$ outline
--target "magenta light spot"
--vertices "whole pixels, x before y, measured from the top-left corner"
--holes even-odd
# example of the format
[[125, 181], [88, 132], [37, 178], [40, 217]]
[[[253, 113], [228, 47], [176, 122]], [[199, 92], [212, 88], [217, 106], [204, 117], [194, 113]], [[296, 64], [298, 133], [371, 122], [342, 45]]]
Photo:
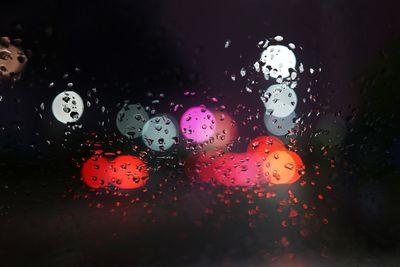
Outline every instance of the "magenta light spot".
[[180, 121], [180, 125], [182, 133], [183, 133], [184, 137], [197, 143], [200, 143], [206, 141], [214, 134], [215, 128], [215, 118], [212, 112], [208, 110], [205, 106], [199, 106], [193, 107], [188, 109], [182, 116]]

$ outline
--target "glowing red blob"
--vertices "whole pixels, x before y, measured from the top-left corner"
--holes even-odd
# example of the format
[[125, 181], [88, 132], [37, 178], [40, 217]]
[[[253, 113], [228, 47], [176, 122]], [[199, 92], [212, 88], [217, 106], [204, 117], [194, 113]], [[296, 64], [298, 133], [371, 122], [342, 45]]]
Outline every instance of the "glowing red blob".
[[148, 179], [148, 172], [146, 164], [139, 158], [134, 156], [128, 156], [120, 156], [115, 159], [111, 162], [111, 170], [110, 172], [112, 177], [111, 182], [116, 186], [122, 189], [133, 189], [141, 187], [145, 185]]
[[213, 165], [213, 170], [216, 181], [226, 186], [246, 186], [250, 187], [258, 184], [263, 183], [264, 179], [261, 166], [257, 161], [257, 159], [255, 155], [251, 153], [228, 153], [217, 159]]
[[109, 178], [110, 164], [108, 160], [102, 157], [98, 156], [91, 156], [83, 165], [81, 173], [81, 176], [85, 184], [91, 188], [102, 188], [107, 186], [109, 182]]

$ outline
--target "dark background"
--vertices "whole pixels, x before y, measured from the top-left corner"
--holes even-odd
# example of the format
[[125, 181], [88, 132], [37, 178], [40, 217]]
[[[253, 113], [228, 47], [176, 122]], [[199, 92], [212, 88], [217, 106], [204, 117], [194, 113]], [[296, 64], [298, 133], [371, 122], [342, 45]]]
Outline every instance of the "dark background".
[[[398, 124], [400, 42], [400, 24], [397, 1], [270, 1], [266, 0], [204, 1], [76, 1], [10, 1], [0, 4], [0, 35], [23, 39], [23, 47], [32, 50], [33, 55], [21, 79], [12, 87], [1, 85], [0, 124], [0, 254], [5, 265], [50, 266], [296, 266], [289, 258], [292, 252], [301, 266], [399, 266], [400, 228], [398, 210], [400, 151]], [[258, 58], [257, 42], [277, 35], [304, 48], [300, 58], [305, 65], [322, 69], [313, 88], [317, 92], [318, 106], [327, 112], [336, 112], [346, 119], [348, 130], [347, 136], [335, 158], [338, 163], [334, 170], [327, 170], [325, 175], [335, 189], [326, 205], [321, 207], [321, 219], [324, 212], [329, 214], [330, 223], [306, 238], [299, 237], [294, 228], [284, 231], [275, 226], [274, 207], [264, 207], [270, 218], [256, 228], [249, 227], [246, 205], [226, 209], [224, 205], [213, 204], [214, 198], [207, 193], [189, 185], [181, 171], [167, 167], [154, 175], [156, 182], [169, 177], [165, 185], [165, 194], [154, 201], [150, 194], [132, 193], [127, 197], [105, 195], [97, 196], [82, 186], [76, 162], [89, 151], [81, 146], [90, 131], [99, 133], [99, 140], [114, 141], [113, 149], [127, 149], [127, 145], [119, 139], [114, 125], [115, 115], [124, 100], [152, 106], [159, 112], [169, 112], [169, 102], [189, 104], [210, 103], [206, 96], [216, 96], [232, 110], [239, 104], [250, 106], [253, 112], [264, 107], [255, 94], [242, 94], [245, 83], [241, 80], [234, 82], [229, 77]], [[67, 128], [57, 123], [50, 113], [51, 100], [71, 82], [76, 91], [94, 104], [96, 96], [100, 102], [85, 110], [82, 120], [83, 128], [63, 138]], [[203, 218], [200, 225], [196, 220], [206, 206], [214, 205], [214, 215]], [[256, 136], [248, 123], [239, 130], [243, 138]], [[283, 234], [292, 241], [290, 248], [281, 248], [276, 242]], [[184, 91], [198, 91], [196, 98], [183, 98]], [[161, 93], [166, 95], [156, 107], [150, 103]], [[225, 50], [224, 43], [231, 39], [231, 46]], [[148, 190], [158, 190], [155, 182]], [[131, 204], [137, 196], [142, 200]], [[305, 75], [304, 80], [316, 78]], [[311, 107], [303, 107], [303, 114]]]

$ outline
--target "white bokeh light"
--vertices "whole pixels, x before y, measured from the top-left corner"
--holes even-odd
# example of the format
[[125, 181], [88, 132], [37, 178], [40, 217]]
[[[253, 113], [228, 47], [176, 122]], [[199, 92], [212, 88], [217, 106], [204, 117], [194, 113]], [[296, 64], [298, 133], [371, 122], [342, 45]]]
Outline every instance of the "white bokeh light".
[[285, 46], [281, 45], [270, 45], [262, 52], [260, 60], [261, 62], [265, 63], [262, 69], [264, 75], [269, 76], [273, 78], [277, 78], [280, 77], [284, 79], [290, 76], [291, 72], [295, 70], [296, 64], [296, 57], [292, 50]]
[[297, 96], [294, 90], [285, 84], [276, 84], [271, 86], [265, 91], [261, 97], [266, 109], [267, 114], [272, 115], [279, 118], [283, 118], [289, 116], [295, 109], [297, 105]]
[[73, 91], [66, 91], [57, 95], [53, 101], [52, 106], [52, 112], [55, 118], [59, 121], [65, 124], [78, 121], [82, 115], [84, 110], [84, 104], [82, 99], [79, 94]]
[[145, 123], [143, 127], [143, 131], [142, 136], [143, 141], [147, 147], [155, 151], [163, 151], [167, 150], [177, 143], [178, 139], [178, 131], [177, 125], [174, 119], [170, 115], [163, 114], [152, 118]]
[[117, 114], [116, 123], [117, 128], [121, 134], [129, 138], [137, 138], [141, 136], [144, 125], [149, 118], [148, 114], [143, 107], [139, 104], [132, 104], [123, 107]]

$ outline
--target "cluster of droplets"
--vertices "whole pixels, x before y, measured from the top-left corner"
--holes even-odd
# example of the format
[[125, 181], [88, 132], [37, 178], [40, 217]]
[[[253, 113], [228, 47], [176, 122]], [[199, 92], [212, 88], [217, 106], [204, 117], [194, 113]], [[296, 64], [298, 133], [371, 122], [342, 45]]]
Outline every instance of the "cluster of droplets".
[[[253, 92], [253, 88], [262, 87], [259, 91], [265, 110], [259, 112], [242, 104], [238, 105], [232, 114], [228, 113], [223, 104], [214, 110], [203, 105], [186, 108], [182, 103], [170, 102], [171, 112], [183, 112], [179, 125], [172, 115], [164, 113], [157, 115], [155, 109], [136, 104], [123, 103], [115, 117], [116, 126], [122, 137], [122, 141], [136, 147], [127, 153], [95, 151], [79, 165], [82, 169], [81, 179], [90, 187], [95, 189], [97, 195], [103, 193], [124, 196], [130, 196], [125, 189], [140, 189], [133, 192], [148, 192], [146, 186], [151, 176], [151, 170], [160, 171], [160, 166], [147, 167], [147, 160], [155, 154], [157, 159], [168, 163], [171, 168], [183, 167], [207, 198], [207, 206], [200, 212], [207, 216], [215, 214], [212, 197], [214, 185], [218, 192], [216, 200], [231, 208], [236, 204], [245, 203], [248, 207], [249, 227], [254, 228], [267, 217], [260, 201], [275, 201], [277, 213], [281, 216], [288, 215], [279, 222], [283, 229], [300, 224], [299, 234], [306, 237], [310, 231], [304, 222], [316, 216], [318, 205], [332, 189], [331, 185], [324, 186], [316, 196], [317, 203], [302, 200], [304, 189], [319, 187], [314, 178], [305, 180], [305, 170], [302, 161], [298, 156], [297, 142], [294, 136], [295, 131], [302, 134], [314, 128], [305, 121], [312, 116], [320, 118], [317, 129], [313, 134], [323, 144], [321, 148], [312, 145], [311, 151], [320, 150], [329, 155], [328, 147], [340, 143], [344, 137], [345, 127], [339, 116], [322, 115], [319, 111], [311, 111], [300, 117], [295, 112], [298, 103], [315, 103], [317, 94], [311, 93], [311, 87], [306, 89], [310, 97], [298, 98], [296, 92], [301, 74], [305, 71], [302, 63], [298, 63], [294, 52], [298, 48], [293, 44], [281, 45], [283, 38], [279, 36], [259, 43], [259, 47], [263, 49], [259, 60], [251, 66], [240, 69], [240, 76], [248, 79], [247, 92]], [[87, 92], [86, 102], [74, 91], [70, 91], [74, 84], [68, 83], [68, 90], [62, 92], [54, 99], [52, 110], [57, 120], [68, 125], [68, 133], [81, 120], [85, 104], [87, 108], [92, 108], [95, 104], [101, 113], [109, 114], [110, 110], [101, 104], [98, 98], [91, 99], [96, 92], [95, 87]], [[131, 204], [140, 202], [149, 214], [154, 214], [154, 205], [149, 203], [164, 194], [167, 183], [171, 189], [171, 199], [177, 202], [179, 198], [177, 180], [169, 176], [158, 181], [157, 189], [141, 199], [136, 195], [130, 199]], [[280, 141], [263, 141], [240, 137], [237, 132], [237, 126], [252, 128], [255, 133], [263, 129], [251, 124], [262, 118], [269, 135], [282, 136], [292, 136], [286, 146]], [[171, 155], [162, 153], [173, 147], [180, 149], [179, 130], [185, 140], [182, 146], [190, 155], [182, 160], [174, 161], [176, 154]], [[232, 153], [235, 142], [249, 144], [245, 153]], [[322, 167], [317, 164], [311, 164], [307, 174], [321, 175]], [[219, 97], [209, 96], [210, 106], [216, 106], [220, 101]], [[186, 90], [184, 97], [198, 97], [198, 93]], [[137, 139], [148, 148], [146, 152], [137, 148]], [[279, 241], [284, 247], [291, 243], [285, 236]], [[325, 225], [330, 221], [325, 216], [320, 222]], [[262, 76], [262, 81], [253, 78], [254, 73]], [[235, 118], [240, 115], [246, 116], [245, 120], [240, 121]], [[43, 102], [38, 109], [40, 113], [45, 110]], [[176, 210], [169, 213], [172, 217], [178, 216]], [[330, 159], [329, 166], [335, 166], [335, 161]], [[282, 143], [278, 149], [269, 147]], [[100, 208], [105, 205], [98, 203], [93, 206]], [[99, 121], [99, 126], [104, 126], [105, 121]], [[153, 100], [151, 104], [157, 104], [159, 100]], [[310, 69], [310, 74], [314, 74], [314, 69]], [[224, 44], [228, 48], [231, 42]]]
[[270, 136], [261, 136], [251, 141], [246, 152], [242, 153], [234, 153], [226, 151], [222, 148], [210, 151], [204, 150], [190, 157], [186, 162], [185, 169], [188, 176], [195, 180], [202, 182], [222, 184], [229, 187], [252, 187], [264, 184], [291, 184], [297, 181], [304, 173], [304, 166], [301, 159], [295, 152], [287, 150], [284, 144], [277, 138]]
[[[260, 58], [255, 62], [240, 69], [240, 75], [232, 74], [231, 78], [233, 82], [243, 81], [245, 86], [241, 93], [252, 95], [258, 93], [265, 109], [238, 104], [234, 113], [236, 119], [243, 117], [241, 125], [252, 128], [256, 135], [272, 135], [277, 137], [285, 143], [287, 148], [286, 152], [272, 153], [265, 164], [270, 168], [265, 174], [269, 177], [270, 183], [265, 185], [231, 187], [219, 195], [220, 202], [232, 206], [239, 202], [236, 198], [238, 194], [232, 192], [245, 192], [248, 199], [247, 205], [253, 205], [256, 198], [275, 200], [280, 207], [276, 210], [279, 217], [288, 217], [282, 218], [281, 225], [283, 230], [292, 227], [298, 227], [299, 234], [304, 238], [321, 226], [329, 223], [329, 211], [335, 209], [326, 203], [334, 187], [330, 178], [337, 174], [334, 169], [338, 163], [336, 156], [347, 131], [345, 122], [340, 114], [326, 112], [327, 108], [318, 98], [318, 90], [315, 90], [318, 79], [316, 75], [321, 72], [321, 68], [310, 68], [306, 73], [304, 64], [298, 61], [297, 56], [302, 54], [303, 48], [292, 43], [283, 45], [283, 37], [277, 36], [258, 43]], [[298, 170], [297, 174], [303, 177], [296, 183], [285, 185], [285, 180], [289, 177], [285, 172], [290, 172], [295, 165], [290, 162], [283, 163], [281, 174], [278, 170], [279, 166], [278, 162], [288, 157], [293, 152], [307, 159], [307, 175], [304, 167]], [[249, 227], [256, 227], [255, 218], [263, 213], [262, 205], [258, 205], [253, 209], [249, 209]], [[291, 243], [287, 236], [283, 236], [280, 243], [285, 246]], [[206, 166], [213, 166], [209, 162], [199, 166], [198, 171], [207, 170]], [[226, 43], [225, 48], [230, 48], [231, 41]], [[273, 183], [282, 182], [279, 188]], [[242, 141], [253, 142], [244, 137]], [[264, 220], [259, 220], [259, 224], [263, 224]], [[260, 118], [264, 125], [259, 124]], [[297, 157], [293, 156], [295, 162]]]

